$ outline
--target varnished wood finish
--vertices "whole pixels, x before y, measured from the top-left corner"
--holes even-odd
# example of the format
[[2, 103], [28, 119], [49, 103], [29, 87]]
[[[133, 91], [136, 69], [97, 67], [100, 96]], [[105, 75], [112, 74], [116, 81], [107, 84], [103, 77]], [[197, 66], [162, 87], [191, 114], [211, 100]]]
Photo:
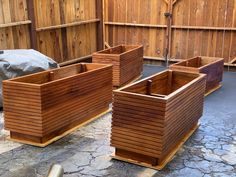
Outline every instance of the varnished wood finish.
[[222, 58], [209, 57], [199, 56], [200, 57], [196, 57], [179, 62], [170, 66], [169, 68], [172, 70], [187, 72], [190, 72], [203, 73], [207, 75], [206, 88], [205, 94], [206, 93], [207, 93], [220, 85], [221, 82], [223, 77], [224, 65], [224, 59]]
[[[176, 147], [172, 149], [168, 155], [160, 161], [160, 159], [157, 164], [158, 165], [153, 165], [155, 164], [155, 160], [159, 160], [157, 158], [153, 158], [140, 154], [136, 154], [136, 153], [124, 150], [118, 149], [118, 153], [116, 148], [116, 154], [110, 156], [114, 159], [123, 161], [131, 163], [148, 168], [151, 168], [157, 170], [162, 170], [174, 157], [174, 156], [180, 149], [183, 145], [189, 138], [197, 129], [199, 126], [199, 124], [196, 124], [181, 140], [176, 146]], [[121, 155], [121, 156], [119, 155], [120, 153]], [[134, 157], [135, 155], [135, 159]]]
[[146, 162], [155, 165], [163, 161], [163, 160], [183, 138], [197, 123], [203, 112], [204, 91], [205, 91], [206, 78], [205, 74], [187, 73], [176, 71], [166, 70], [166, 71], [159, 73], [117, 90], [113, 91], [113, 106], [112, 121], [111, 144], [113, 146], [118, 150], [118, 156], [128, 157], [134, 160]]
[[93, 63], [113, 64], [113, 86], [117, 87], [122, 86], [127, 83], [138, 77], [142, 74], [143, 68], [143, 47], [140, 45], [120, 45], [115, 47], [100, 51], [93, 54], [92, 57]]
[[10, 130], [12, 138], [17, 139], [17, 138], [38, 143], [43, 143], [60, 134], [67, 130], [72, 128], [84, 122], [98, 114], [105, 111], [108, 108], [112, 98], [112, 65], [92, 64], [76, 64], [73, 65], [39, 73], [13, 79], [4, 81], [3, 84], [3, 97], [5, 126], [6, 130]]

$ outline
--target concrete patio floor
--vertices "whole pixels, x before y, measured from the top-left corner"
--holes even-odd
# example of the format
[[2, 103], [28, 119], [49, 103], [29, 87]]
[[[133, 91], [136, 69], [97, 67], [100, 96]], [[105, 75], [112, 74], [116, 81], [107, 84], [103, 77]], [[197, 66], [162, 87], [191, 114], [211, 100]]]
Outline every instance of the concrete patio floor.
[[[201, 126], [185, 144], [170, 163], [161, 171], [156, 171], [151, 169], [145, 168], [131, 164], [109, 159], [114, 150], [109, 144], [111, 120], [111, 115], [110, 113], [93, 122], [68, 136], [44, 148], [39, 148], [27, 145], [16, 143], [6, 140], [7, 132], [3, 130], [3, 117], [0, 118], [0, 176], [7, 177], [38, 177], [45, 176], [51, 164], [58, 163], [64, 167], [65, 172], [64, 177], [71, 177], [109, 176], [116, 177], [149, 177], [153, 176], [178, 177], [176, 176], [185, 177], [231, 177], [236, 176], [236, 108], [235, 104], [236, 98], [236, 73], [230, 72], [225, 72], [224, 75], [223, 87], [219, 90], [206, 97], [204, 108], [204, 114], [201, 120]], [[164, 69], [163, 67], [144, 65], [144, 77]]]

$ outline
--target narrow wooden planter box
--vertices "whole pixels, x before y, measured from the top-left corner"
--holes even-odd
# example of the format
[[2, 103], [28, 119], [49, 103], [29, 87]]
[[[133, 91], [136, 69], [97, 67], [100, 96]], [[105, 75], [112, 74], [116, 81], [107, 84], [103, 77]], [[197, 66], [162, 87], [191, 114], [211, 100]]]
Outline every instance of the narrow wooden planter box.
[[117, 159], [127, 159], [124, 161], [146, 163], [150, 166], [156, 166], [160, 169], [163, 168], [163, 163], [170, 159], [170, 154], [174, 154], [174, 150], [197, 124], [199, 119], [202, 115], [206, 78], [205, 74], [187, 73], [176, 71], [167, 70], [117, 90], [113, 91], [113, 110], [111, 140], [111, 145], [116, 148], [115, 157]]
[[93, 54], [92, 57], [93, 63], [112, 64], [113, 64], [113, 86], [115, 87], [119, 87], [124, 85], [140, 77], [142, 73], [143, 69], [143, 46], [139, 45], [120, 45], [115, 47], [100, 51]]
[[222, 58], [208, 57], [201, 56], [197, 57], [185, 60], [172, 65], [170, 67], [171, 70], [182, 71], [187, 72], [191, 72], [202, 73], [207, 74], [207, 78], [206, 89], [205, 93], [209, 93], [219, 88], [221, 82], [223, 77], [224, 65], [224, 59]]
[[43, 146], [48, 145], [53, 139], [78, 126], [87, 122], [108, 109], [112, 99], [112, 65], [92, 64], [76, 64], [70, 66], [52, 70], [4, 81], [3, 84], [5, 129], [10, 130], [10, 137], [11, 139], [34, 145]]

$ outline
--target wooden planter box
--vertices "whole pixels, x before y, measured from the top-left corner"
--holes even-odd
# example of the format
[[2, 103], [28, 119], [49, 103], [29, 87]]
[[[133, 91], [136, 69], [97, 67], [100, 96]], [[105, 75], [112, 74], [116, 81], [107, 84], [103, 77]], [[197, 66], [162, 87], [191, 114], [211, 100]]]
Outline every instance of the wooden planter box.
[[94, 53], [92, 57], [93, 63], [112, 64], [113, 64], [113, 86], [118, 87], [122, 86], [140, 77], [142, 73], [143, 69], [143, 46], [139, 45], [120, 45], [115, 47], [104, 50]]
[[205, 74], [187, 73], [176, 71], [167, 70], [117, 90], [113, 91], [113, 113], [112, 122], [111, 143], [116, 149], [115, 156], [114, 158], [131, 162], [137, 162], [150, 164], [150, 166], [158, 166], [164, 163], [169, 156], [184, 138], [197, 124], [200, 117], [202, 116], [203, 108], [204, 95], [206, 80]]
[[224, 68], [224, 60], [223, 58], [205, 57], [199, 56], [201, 57], [197, 57], [185, 60], [172, 65], [170, 67], [171, 70], [182, 71], [187, 72], [191, 72], [202, 73], [207, 74], [206, 91], [204, 92], [209, 93], [215, 90], [220, 87], [220, 82], [222, 81]]
[[70, 66], [21, 77], [3, 81], [4, 112], [5, 124], [5, 129], [10, 130], [10, 135], [11, 139], [38, 146], [45, 146], [47, 145], [58, 137], [72, 129], [88, 121], [97, 115], [107, 110], [108, 110], [112, 97], [112, 65], [92, 64], [76, 64]]

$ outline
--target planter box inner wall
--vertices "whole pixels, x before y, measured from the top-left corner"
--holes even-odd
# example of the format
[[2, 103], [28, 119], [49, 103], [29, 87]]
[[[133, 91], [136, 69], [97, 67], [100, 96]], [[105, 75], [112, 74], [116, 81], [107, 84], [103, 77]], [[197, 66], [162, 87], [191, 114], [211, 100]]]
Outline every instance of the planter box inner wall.
[[211, 90], [219, 86], [221, 81], [222, 81], [224, 68], [224, 59], [222, 58], [208, 57], [200, 56], [202, 57], [197, 57], [185, 60], [172, 65], [170, 67], [171, 70], [181, 71], [186, 72], [190, 72], [203, 73], [207, 75], [206, 92], [207, 93]]

